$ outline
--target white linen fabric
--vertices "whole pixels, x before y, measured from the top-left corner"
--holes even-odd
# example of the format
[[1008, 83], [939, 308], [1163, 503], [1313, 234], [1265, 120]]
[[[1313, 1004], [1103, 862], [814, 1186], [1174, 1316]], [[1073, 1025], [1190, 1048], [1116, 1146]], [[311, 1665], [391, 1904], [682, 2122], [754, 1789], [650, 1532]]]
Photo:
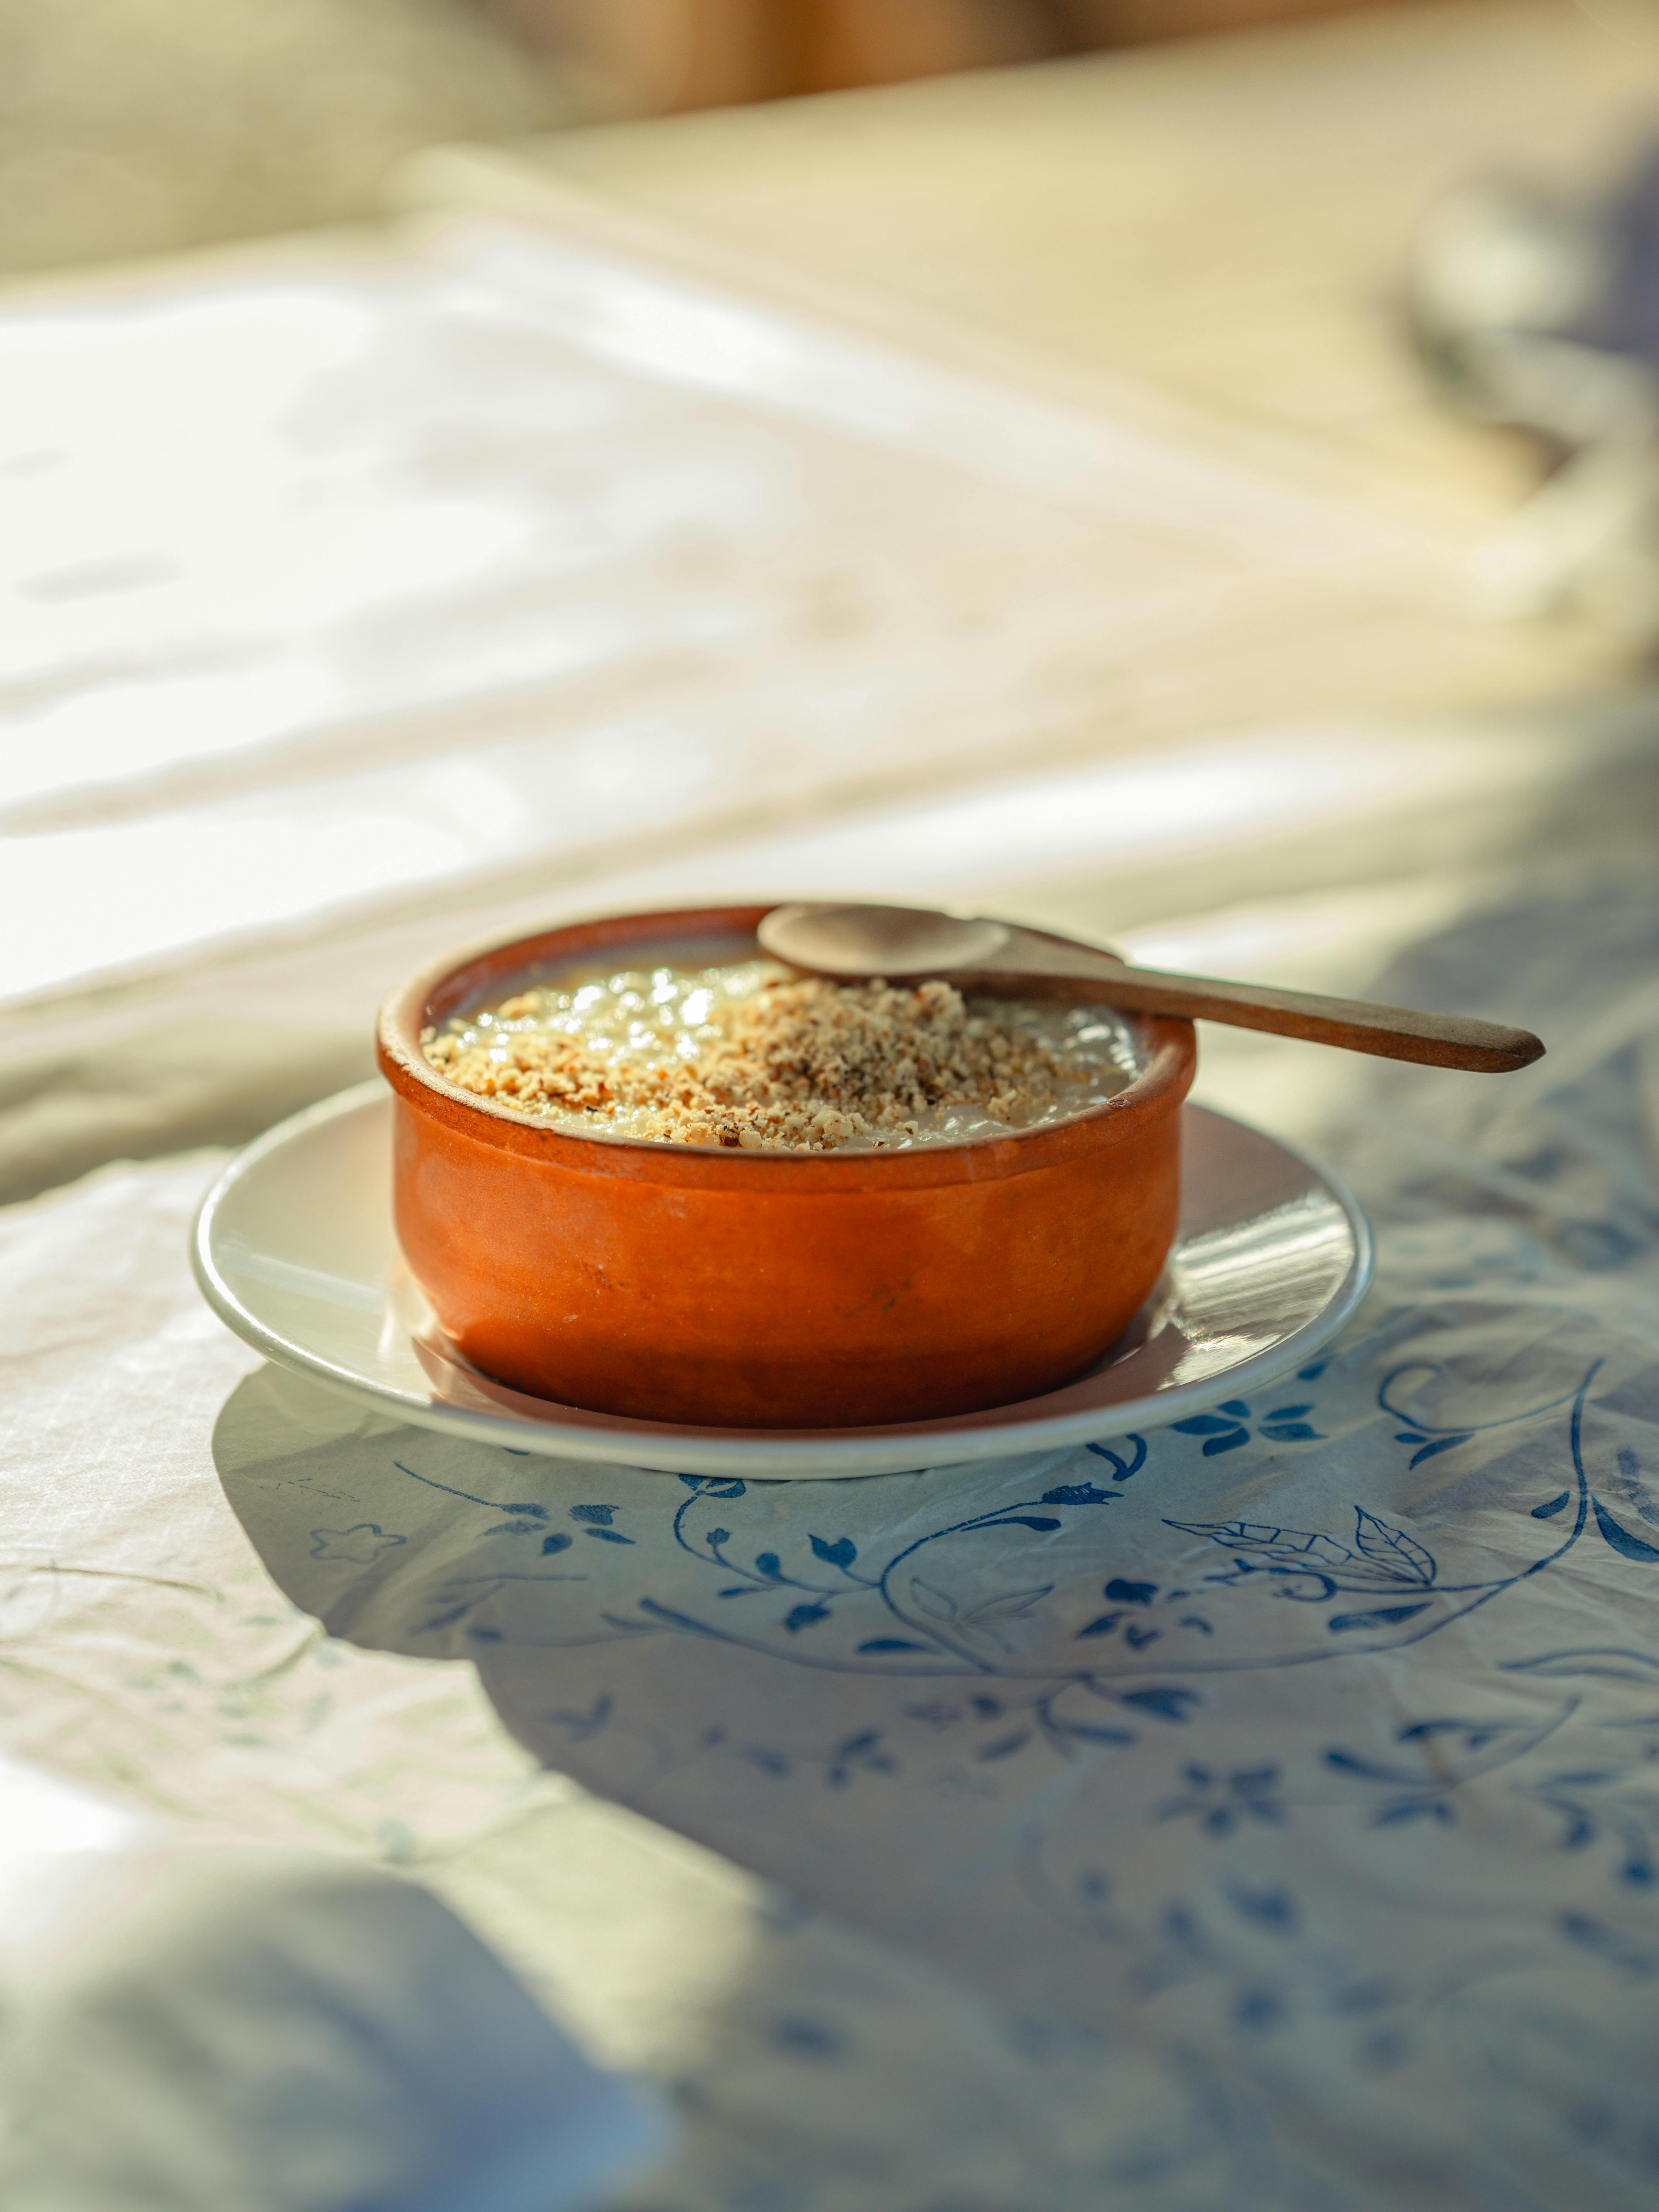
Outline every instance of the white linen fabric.
[[584, 2205], [663, 2149], [668, 2132], [660, 2113], [585, 2059], [485, 1947], [425, 1889], [375, 1871], [263, 1855], [205, 1854], [154, 1863], [118, 1905], [92, 1917], [18, 1986], [0, 2054], [0, 2188], [12, 2212], [319, 2212], [371, 2204], [380, 2212], [562, 2212]]
[[[211, 1162], [113, 1170], [9, 1214], [4, 1246], [19, 1385], [9, 1397], [8, 1733], [34, 1756], [133, 1790], [204, 1836], [319, 1837], [416, 1866], [606, 2051], [679, 2086], [690, 2140], [640, 2205], [1020, 2206], [1632, 2206], [1651, 2201], [1656, 2117], [1649, 2067], [1659, 1984], [1655, 1902], [1659, 1425], [1655, 1360], [1659, 943], [1644, 877], [1612, 871], [1595, 886], [1539, 884], [1428, 942], [1384, 980], [1401, 995], [1534, 1013], [1551, 1056], [1504, 1084], [1367, 1069], [1364, 1103], [1327, 1136], [1382, 1230], [1378, 1291], [1318, 1370], [1188, 1427], [1036, 1460], [844, 1483], [740, 1486], [542, 1462], [402, 1429], [257, 1364], [194, 1304], [180, 1257], [186, 1217]], [[660, 1824], [534, 1787], [489, 1719], [479, 1687], [532, 1754]], [[763, 1880], [750, 1884], [659, 1832], [676, 1830]]]
[[[0, 305], [0, 1196], [22, 1196], [112, 1158], [240, 1139], [368, 1070], [366, 1030], [380, 994], [447, 940], [628, 900], [906, 877], [914, 890], [1036, 872], [1055, 856], [1130, 860], [1179, 791], [1213, 790], [1227, 821], [1299, 811], [1331, 785], [1334, 749], [1304, 742], [1290, 773], [1101, 784], [1099, 767], [1151, 734], [1206, 733], [1275, 648], [1384, 627], [1430, 556], [1364, 518], [1279, 491], [1146, 436], [538, 231], [474, 221], [297, 246], [21, 295]], [[1373, 746], [1369, 773], [1335, 775], [1351, 810], [1403, 772], [1397, 746]], [[969, 802], [966, 816], [916, 823], [941, 787]]]
[[[1194, 670], [1218, 698], [1291, 605], [1310, 623], [1399, 549], [1179, 458], [560, 249], [487, 232], [12, 313], [0, 355], [31, 370], [8, 478], [39, 492], [24, 548], [5, 782], [0, 1182], [46, 1194], [0, 1214], [0, 1733], [9, 1753], [145, 1809], [193, 1845], [255, 1842], [412, 1871], [489, 1942], [590, 2051], [672, 2090], [684, 2136], [632, 2212], [1498, 2212], [1645, 2207], [1659, 2175], [1652, 1760], [1659, 1747], [1659, 1386], [1654, 1378], [1659, 990], [1650, 702], [1444, 729], [1309, 728], [1201, 738], [1163, 705]], [[1550, 1057], [1498, 1085], [1206, 1035], [1206, 1098], [1325, 1146], [1382, 1231], [1377, 1292], [1316, 1370], [1187, 1426], [1065, 1455], [851, 1483], [747, 1486], [535, 1461], [391, 1426], [259, 1364], [201, 1307], [183, 1257], [196, 1203], [234, 1140], [363, 1071], [374, 999], [444, 941], [581, 908], [742, 889], [954, 895], [1085, 932], [1139, 927], [1152, 957], [1346, 989], [1415, 941], [1382, 991], [1537, 1026]]]
[[1659, 1361], [1658, 933], [1639, 881], [1472, 919], [1391, 977], [1401, 996], [1530, 1002], [1553, 1041], [1552, 1057], [1501, 1089], [1388, 1070], [1334, 1146], [1382, 1224], [1379, 1290], [1333, 1351], [1261, 1400], [1085, 1449], [841, 1484], [763, 1485], [568, 1467], [384, 1425], [270, 1374], [243, 1383], [220, 1416], [216, 1451], [230, 1499], [284, 1588], [338, 1635], [370, 1649], [467, 1656], [514, 1734], [539, 1757], [962, 1978], [1033, 2066], [1067, 2079], [1070, 2134], [1054, 2161], [1079, 2202], [1167, 2205], [1639, 2205], [1652, 2199], [1659, 2142], [1649, 2056], [1659, 2022]]
[[[1023, 2064], [977, 2002], [922, 1961], [862, 1941], [701, 1850], [535, 1769], [497, 1723], [470, 1668], [368, 1653], [329, 1636], [274, 1586], [228, 1504], [213, 1467], [212, 1435], [222, 1407], [258, 1363], [202, 1307], [185, 1258], [188, 1222], [221, 1158], [202, 1156], [118, 1167], [0, 1215], [8, 1387], [0, 1397], [0, 1505], [8, 1536], [0, 1617], [0, 1723], [11, 1752], [141, 1811], [171, 1849], [257, 1845], [310, 1854], [323, 1865], [384, 1865], [415, 1876], [461, 1914], [595, 2057], [663, 2085], [681, 2109], [681, 2146], [668, 2172], [640, 2186], [641, 2206], [740, 2206], [811, 2183], [819, 2205], [897, 2211], [939, 2194], [966, 2204], [1019, 2203], [1034, 2141]], [[298, 1414], [331, 1434], [329, 1401]], [[22, 2014], [0, 1972], [0, 2020]]]

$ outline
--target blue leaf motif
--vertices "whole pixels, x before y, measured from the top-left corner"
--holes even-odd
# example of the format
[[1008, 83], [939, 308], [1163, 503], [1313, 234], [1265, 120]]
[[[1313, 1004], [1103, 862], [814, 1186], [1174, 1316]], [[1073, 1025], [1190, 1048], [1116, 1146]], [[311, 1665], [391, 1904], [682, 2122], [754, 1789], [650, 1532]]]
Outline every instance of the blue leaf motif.
[[617, 1509], [614, 1505], [606, 1504], [578, 1504], [569, 1508], [569, 1517], [579, 1522], [587, 1522], [600, 1526], [610, 1526], [614, 1518]]
[[582, 1532], [590, 1537], [613, 1544], [632, 1545], [635, 1540], [617, 1530], [609, 1528], [589, 1526]]
[[1398, 1825], [1421, 1818], [1430, 1818], [1442, 1825], [1455, 1825], [1455, 1814], [1451, 1808], [1443, 1800], [1435, 1797], [1398, 1801], [1378, 1809], [1372, 1818], [1371, 1826], [1377, 1826]]
[[571, 1535], [562, 1531], [556, 1531], [547, 1534], [544, 1539], [540, 1549], [543, 1556], [557, 1553], [568, 1548], [572, 1542]]
[[1249, 1418], [1250, 1409], [1247, 1402], [1237, 1400], [1220, 1401], [1218, 1409], [1221, 1413], [1240, 1419]]
[[1556, 1925], [1564, 1938], [1597, 1955], [1632, 1978], [1647, 1978], [1656, 1971], [1654, 1953], [1636, 1944], [1617, 1930], [1583, 1914], [1570, 1911], [1559, 1914]]
[[1623, 1556], [1632, 1560], [1650, 1563], [1659, 1561], [1659, 1549], [1635, 1536], [1612, 1518], [1598, 1499], [1592, 1498], [1592, 1504], [1600, 1532], [1610, 1547]]
[[1310, 1401], [1269, 1410], [1262, 1418], [1267, 1421], [1285, 1421], [1302, 1419], [1313, 1409]]
[[1425, 1601], [1410, 1606], [1386, 1607], [1366, 1612], [1340, 1614], [1329, 1619], [1328, 1627], [1333, 1633], [1396, 1624], [1410, 1619], [1427, 1609], [1428, 1602]]
[[432, 1617], [422, 1624], [420, 1632], [429, 1633], [452, 1625], [464, 1617], [470, 1607], [468, 1603], [463, 1602]]
[[991, 1762], [1012, 1755], [1031, 1740], [1031, 1731], [1025, 1728], [980, 1749], [976, 1756], [981, 1762]]
[[1469, 1440], [1469, 1431], [1441, 1437], [1427, 1444], [1413, 1454], [1408, 1463], [1408, 1468], [1413, 1468], [1424, 1461], [1457, 1446]]
[[1249, 1991], [1240, 1997], [1234, 2008], [1234, 2018], [1239, 2027], [1258, 2033], [1270, 2033], [1283, 2022], [1285, 2009], [1284, 1999], [1277, 1991], [1264, 1990]]
[[1045, 1584], [1029, 1589], [1003, 1594], [986, 1599], [966, 1611], [958, 1624], [962, 1632], [988, 1638], [999, 1650], [1007, 1654], [1014, 1649], [1003, 1632], [1007, 1626], [1026, 1615], [1052, 1592], [1053, 1584]]
[[1236, 1425], [1234, 1421], [1210, 1414], [1199, 1414], [1170, 1425], [1176, 1431], [1188, 1434], [1212, 1434], [1232, 1430]]
[[1158, 1586], [1156, 1583], [1134, 1581], [1113, 1577], [1103, 1587], [1103, 1595], [1115, 1603], [1144, 1605], [1150, 1604], [1156, 1595]]
[[1188, 1719], [1188, 1705], [1198, 1702], [1198, 1692], [1181, 1687], [1158, 1687], [1129, 1691], [1121, 1693], [1119, 1703], [1152, 1713], [1157, 1717], [1171, 1722], [1184, 1722]]
[[1578, 1675], [1651, 1683], [1659, 1669], [1659, 1661], [1645, 1653], [1620, 1646], [1575, 1647], [1537, 1655], [1530, 1658], [1502, 1662], [1504, 1670], [1540, 1674], [1547, 1679], [1571, 1679]]
[[915, 1652], [928, 1652], [931, 1647], [902, 1638], [879, 1638], [861, 1642], [857, 1648], [860, 1653]]
[[775, 1553], [765, 1552], [757, 1555], [755, 1564], [757, 1571], [772, 1580], [781, 1579], [781, 1567], [780, 1558]]
[[1024, 1615], [1053, 1591], [1054, 1584], [1046, 1584], [1028, 1589], [1005, 1594], [988, 1599], [972, 1609], [968, 1618], [975, 1622], [988, 1622]]
[[1530, 1516], [1540, 1520], [1553, 1517], [1561, 1512], [1570, 1502], [1571, 1492], [1565, 1490], [1553, 1499], [1532, 1509]]
[[1319, 1438], [1320, 1433], [1305, 1422], [1297, 1421], [1262, 1425], [1260, 1433], [1264, 1437], [1274, 1441], [1308, 1440]]
[[1323, 1754], [1325, 1763], [1337, 1771], [1353, 1774], [1366, 1779], [1398, 1782], [1407, 1778], [1399, 1771], [1358, 1757], [1339, 1748], [1328, 1748]]
[[1248, 1431], [1243, 1429], [1237, 1429], [1226, 1435], [1209, 1437], [1201, 1448], [1204, 1455], [1208, 1456], [1232, 1449], [1249, 1442]]
[[1119, 1493], [1100, 1488], [1091, 1483], [1061, 1486], [1043, 1493], [1040, 1502], [1046, 1504], [1080, 1504], [1114, 1501]]
[[549, 1722], [568, 1728], [575, 1741], [586, 1741], [604, 1729], [613, 1707], [611, 1693], [600, 1693], [591, 1708], [586, 1713], [567, 1709], [557, 1709], [549, 1711], [544, 1717]]
[[[1461, 1736], [1466, 1749], [1475, 1752], [1501, 1739], [1506, 1732], [1512, 1732], [1514, 1724], [1490, 1723], [1484, 1725], [1451, 1717], [1440, 1717], [1412, 1723], [1398, 1729], [1396, 1740], [1401, 1742], [1425, 1741], [1446, 1735]], [[1559, 1782], [1567, 1778], [1558, 1776], [1551, 1778]]]
[[1121, 1613], [1114, 1612], [1101, 1615], [1076, 1632], [1077, 1640], [1109, 1634], [1117, 1626], [1122, 1617]]
[[1047, 1723], [1051, 1730], [1062, 1735], [1077, 1737], [1089, 1741], [1121, 1746], [1133, 1743], [1135, 1740], [1133, 1732], [1089, 1723], [1064, 1721], [1052, 1718]]
[[1085, 1448], [1088, 1451], [1111, 1462], [1114, 1468], [1113, 1481], [1121, 1483], [1133, 1476], [1145, 1465], [1147, 1456], [1147, 1445], [1144, 1437], [1133, 1435], [1122, 1440], [1135, 1446], [1133, 1455], [1127, 1459], [1103, 1442], [1090, 1442]]
[[1038, 1532], [1052, 1532], [1059, 1529], [1062, 1524], [1059, 1520], [1048, 1517], [1026, 1515], [1007, 1515], [981, 1524], [987, 1527], [1004, 1527], [1021, 1525]]
[[1242, 1881], [1232, 1884], [1228, 1892], [1230, 1900], [1242, 1917], [1275, 1932], [1294, 1932], [1299, 1917], [1295, 1899], [1288, 1891], [1281, 1888], [1252, 1891]]
[[957, 1609], [955, 1601], [948, 1593], [939, 1590], [918, 1577], [913, 1577], [909, 1586], [909, 1595], [918, 1611], [934, 1620], [953, 1621], [957, 1618]]
[[803, 2020], [788, 2020], [777, 2022], [770, 2032], [775, 2045], [794, 2055], [816, 2059], [836, 2059], [843, 2054], [844, 2039], [837, 2031], [820, 2022]]
[[1435, 1561], [1427, 1550], [1403, 1530], [1391, 1526], [1362, 1508], [1356, 1508], [1355, 1544], [1360, 1553], [1373, 1562], [1385, 1566], [1389, 1571], [1425, 1587], [1433, 1583], [1437, 1570]]
[[782, 1625], [789, 1633], [796, 1633], [803, 1627], [830, 1618], [830, 1608], [820, 1604], [803, 1603], [793, 1607], [785, 1618]]
[[1354, 1554], [1327, 1534], [1247, 1522], [1241, 1520], [1224, 1524], [1170, 1522], [1166, 1524], [1195, 1535], [1207, 1536], [1229, 1550], [1255, 1553], [1276, 1562], [1307, 1564], [1321, 1573], [1353, 1566]]
[[728, 1480], [709, 1476], [681, 1474], [678, 1479], [694, 1492], [714, 1498], [736, 1498], [746, 1495], [746, 1484], [740, 1479]]
[[813, 1554], [823, 1562], [843, 1569], [849, 1567], [857, 1556], [856, 1547], [851, 1539], [844, 1537], [831, 1543], [811, 1534], [809, 1540]]

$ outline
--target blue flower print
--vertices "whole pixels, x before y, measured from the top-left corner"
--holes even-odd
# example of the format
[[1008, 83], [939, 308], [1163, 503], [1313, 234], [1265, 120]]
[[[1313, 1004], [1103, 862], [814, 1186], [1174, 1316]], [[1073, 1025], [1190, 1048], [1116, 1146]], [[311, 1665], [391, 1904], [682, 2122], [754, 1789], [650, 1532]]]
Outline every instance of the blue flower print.
[[1222, 1774], [1199, 1764], [1188, 1764], [1182, 1771], [1186, 1787], [1182, 1794], [1167, 1800], [1156, 1809], [1159, 1820], [1191, 1816], [1206, 1833], [1224, 1837], [1249, 1820], [1278, 1826], [1285, 1824], [1280, 1769], [1275, 1765], [1241, 1768]]
[[1250, 1442], [1249, 1423], [1255, 1419], [1260, 1437], [1273, 1442], [1320, 1440], [1322, 1435], [1304, 1419], [1312, 1409], [1311, 1401], [1280, 1406], [1255, 1418], [1247, 1401], [1231, 1400], [1222, 1402], [1215, 1413], [1202, 1413], [1170, 1425], [1177, 1432], [1204, 1437], [1203, 1453], [1206, 1457], [1235, 1449]]
[[374, 1564], [382, 1554], [406, 1543], [404, 1535], [385, 1533], [377, 1523], [359, 1523], [345, 1530], [311, 1529], [310, 1556], [314, 1559], [363, 1565]]

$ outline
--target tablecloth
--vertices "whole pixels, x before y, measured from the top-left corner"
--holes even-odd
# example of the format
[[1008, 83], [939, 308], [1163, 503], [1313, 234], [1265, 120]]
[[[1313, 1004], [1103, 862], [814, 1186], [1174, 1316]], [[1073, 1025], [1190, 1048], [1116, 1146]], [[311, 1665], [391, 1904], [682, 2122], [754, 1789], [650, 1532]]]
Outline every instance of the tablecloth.
[[[717, 2109], [702, 2171], [644, 2203], [1633, 2206], [1650, 2201], [1659, 2146], [1651, 2063], [1659, 1987], [1654, 1854], [1659, 1834], [1659, 926], [1647, 872], [1610, 869], [1602, 882], [1535, 884], [1430, 940], [1382, 980], [1401, 994], [1533, 1012], [1551, 1055], [1503, 1085], [1385, 1068], [1328, 1143], [1379, 1222], [1380, 1285], [1355, 1324], [1304, 1374], [1178, 1427], [982, 1467], [835, 1483], [744, 1484], [548, 1462], [396, 1426], [253, 1362], [191, 1298], [179, 1249], [207, 1161], [112, 1170], [9, 1217], [6, 1271], [31, 1357], [14, 1395], [5, 1725], [18, 1747], [126, 1785], [205, 1832], [277, 1832], [450, 1868], [497, 1938], [544, 1971], [571, 1901], [558, 1822], [488, 1723], [486, 1698], [532, 1756], [763, 1878], [753, 1890], [689, 1858], [650, 1972], [659, 2039], [626, 2029], [697, 2105], [713, 1990], [726, 2093], [769, 2051], [765, 2111]], [[707, 1884], [731, 1954], [701, 1941]]]
[[[635, 2212], [1238, 2212], [1238, 2208], [1631, 2208], [1652, 2201], [1659, 2142], [1651, 2064], [1659, 1978], [1653, 1887], [1659, 1744], [1659, 1379], [1655, 1370], [1659, 976], [1650, 701], [1441, 729], [1256, 731], [1119, 763], [1079, 750], [1012, 782], [857, 793], [837, 785], [840, 811], [572, 876], [484, 854], [369, 912], [339, 902], [233, 944], [198, 933], [118, 983], [119, 918], [106, 903], [99, 960], [9, 1016], [24, 1181], [111, 1164], [0, 1216], [6, 1374], [0, 1723], [9, 1751], [149, 1808], [192, 1844], [253, 1838], [410, 1867], [459, 1909], [599, 2055], [668, 2085], [686, 2123], [676, 2161], [627, 2199]], [[1315, 1140], [1353, 1180], [1382, 1231], [1378, 1290], [1346, 1334], [1305, 1372], [1185, 1425], [988, 1467], [776, 1487], [560, 1465], [396, 1428], [261, 1365], [200, 1306], [183, 1261], [189, 1216], [226, 1154], [179, 1148], [223, 1131], [230, 1094], [252, 1127], [350, 1065], [375, 988], [469, 915], [500, 924], [605, 884], [673, 896], [694, 879], [886, 884], [926, 881], [1085, 927], [1139, 919], [1161, 956], [1463, 1006], [1539, 1028], [1549, 1058], [1501, 1084], [1205, 1040], [1211, 1099]], [[1145, 828], [1182, 780], [1233, 796], [1197, 846]], [[301, 749], [249, 756], [327, 832], [330, 777]], [[89, 1103], [69, 1147], [31, 1146], [30, 1098]], [[129, 823], [176, 820], [137, 787], [95, 800]], [[136, 1111], [108, 1074], [131, 1049], [144, 1080]], [[1112, 848], [1113, 807], [1134, 802], [1144, 828]], [[1103, 824], [1115, 869], [1085, 865]]]
[[1401, 993], [1532, 1005], [1553, 1047], [1535, 1074], [1488, 1092], [1391, 1073], [1336, 1146], [1383, 1225], [1380, 1289], [1334, 1349], [1274, 1389], [1163, 1430], [997, 1464], [838, 1484], [762, 1484], [562, 1468], [377, 1423], [268, 1375], [245, 1382], [220, 1414], [216, 1454], [229, 1498], [285, 1589], [339, 1636], [373, 1650], [470, 1657], [497, 1710], [536, 1755], [963, 1979], [1035, 2069], [1067, 2077], [1066, 2124], [1043, 2148], [1044, 2186], [1127, 2204], [1642, 2203], [1659, 2172], [1652, 2051], [1659, 2021], [1657, 1597], [1659, 915], [1642, 880], [1485, 916], [1390, 980]]

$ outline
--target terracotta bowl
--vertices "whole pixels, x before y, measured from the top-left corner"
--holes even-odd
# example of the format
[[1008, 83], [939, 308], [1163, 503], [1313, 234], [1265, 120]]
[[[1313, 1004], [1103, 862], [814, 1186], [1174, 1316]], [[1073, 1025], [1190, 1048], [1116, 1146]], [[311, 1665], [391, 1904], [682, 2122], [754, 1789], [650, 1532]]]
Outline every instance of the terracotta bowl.
[[1044, 1393], [1086, 1371], [1124, 1331], [1155, 1284], [1176, 1228], [1181, 1104], [1195, 1069], [1193, 1024], [1161, 1018], [1142, 1023], [1149, 1064], [1124, 1092], [1063, 1121], [1003, 1137], [896, 1152], [818, 1153], [709, 1148], [561, 1130], [450, 1083], [423, 1058], [421, 1030], [576, 965], [703, 964], [756, 957], [755, 929], [766, 907], [639, 914], [550, 930], [450, 956], [394, 991], [379, 1018], [379, 1063], [396, 1093], [395, 1210], [402, 1249], [445, 1332], [473, 1366], [514, 1388], [583, 1408], [677, 1424], [747, 1428], [860, 1427], [961, 1414]]

